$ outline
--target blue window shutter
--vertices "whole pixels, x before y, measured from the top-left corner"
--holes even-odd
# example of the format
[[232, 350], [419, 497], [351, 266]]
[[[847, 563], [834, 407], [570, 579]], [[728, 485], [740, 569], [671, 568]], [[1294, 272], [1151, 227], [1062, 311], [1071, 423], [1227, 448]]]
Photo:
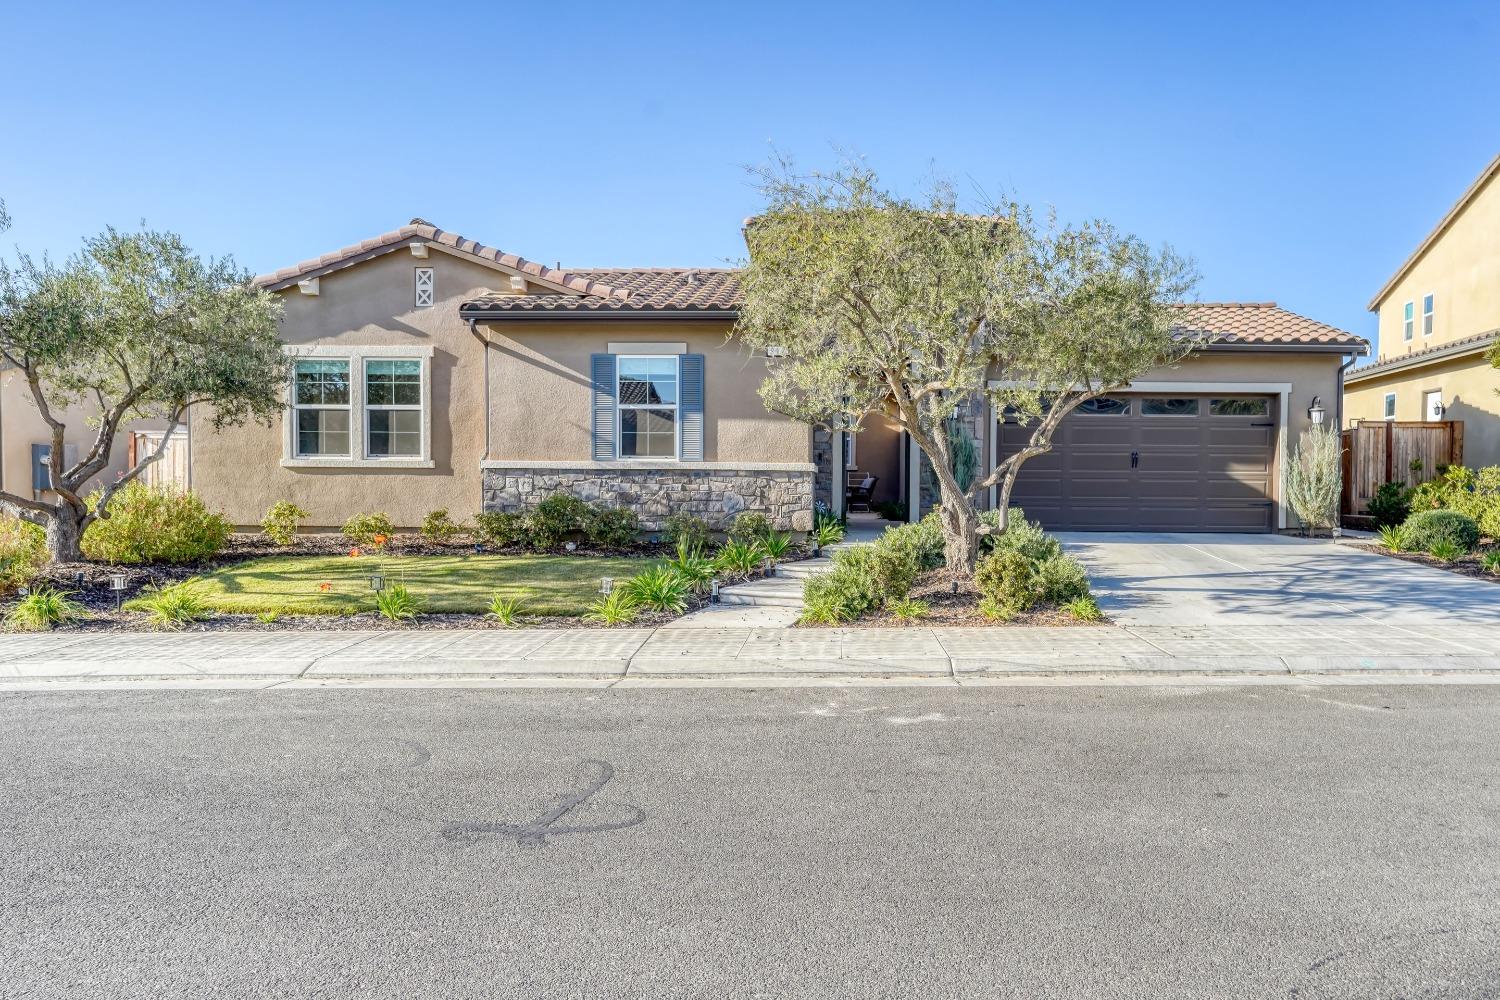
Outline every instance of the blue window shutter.
[[591, 355], [591, 375], [593, 386], [592, 425], [592, 441], [593, 459], [597, 461], [613, 461], [616, 457], [616, 395], [617, 391], [616, 362], [614, 355], [605, 353]]
[[679, 399], [680, 423], [680, 458], [684, 461], [704, 461], [704, 445], [705, 357], [700, 354], [685, 354], [680, 356], [680, 395]]

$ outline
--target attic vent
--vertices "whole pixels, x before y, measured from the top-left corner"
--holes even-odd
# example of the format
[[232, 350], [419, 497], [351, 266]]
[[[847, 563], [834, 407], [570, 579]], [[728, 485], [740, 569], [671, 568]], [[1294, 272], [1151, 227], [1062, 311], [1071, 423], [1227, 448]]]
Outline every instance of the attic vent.
[[418, 308], [432, 307], [434, 303], [434, 278], [433, 267], [414, 268], [415, 286], [414, 305]]
[[688, 286], [695, 286], [697, 282], [697, 275], [693, 272], [687, 272], [685, 276], [685, 281]]

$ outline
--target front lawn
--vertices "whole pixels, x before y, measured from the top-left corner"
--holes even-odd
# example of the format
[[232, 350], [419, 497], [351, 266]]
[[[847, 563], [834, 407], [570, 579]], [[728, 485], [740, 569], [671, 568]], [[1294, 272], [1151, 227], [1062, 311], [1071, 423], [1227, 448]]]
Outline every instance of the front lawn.
[[610, 576], [620, 583], [655, 563], [649, 558], [531, 555], [465, 554], [409, 556], [272, 556], [231, 565], [201, 577], [194, 585], [215, 611], [226, 613], [349, 614], [372, 610], [376, 604], [368, 582], [371, 572], [382, 571], [388, 587], [401, 582], [424, 602], [424, 611], [442, 613], [484, 613], [496, 591], [509, 596], [524, 595], [526, 615], [579, 616], [599, 595], [600, 578]]

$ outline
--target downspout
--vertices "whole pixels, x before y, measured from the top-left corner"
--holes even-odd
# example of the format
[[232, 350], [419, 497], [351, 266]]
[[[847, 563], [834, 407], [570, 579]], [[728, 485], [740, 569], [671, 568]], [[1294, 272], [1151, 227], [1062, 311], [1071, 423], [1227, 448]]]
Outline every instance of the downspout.
[[1340, 368], [1338, 374], [1338, 390], [1335, 411], [1335, 429], [1341, 432], [1343, 428], [1344, 388], [1344, 378], [1346, 373], [1356, 362], [1359, 356], [1358, 354], [1352, 354], [1349, 358]]
[[484, 371], [483, 380], [483, 403], [484, 447], [482, 462], [489, 460], [491, 447], [491, 427], [492, 419], [490, 406], [491, 400], [489, 359], [488, 352], [488, 340], [486, 335], [479, 332], [477, 327], [478, 322], [474, 317], [467, 320], [471, 334], [478, 338], [483, 346], [483, 367]]

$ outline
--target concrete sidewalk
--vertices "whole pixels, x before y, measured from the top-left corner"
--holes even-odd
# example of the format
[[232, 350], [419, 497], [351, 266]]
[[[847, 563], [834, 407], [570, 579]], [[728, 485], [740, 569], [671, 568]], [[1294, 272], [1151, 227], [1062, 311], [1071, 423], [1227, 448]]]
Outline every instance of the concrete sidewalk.
[[1053, 678], [1438, 676], [1500, 674], [1500, 625], [1397, 627], [1368, 621], [1278, 625], [828, 629], [756, 628], [278, 632], [118, 633], [58, 633], [0, 636], [0, 690], [67, 682], [86, 685], [173, 681], [258, 686], [372, 682], [454, 684], [502, 681], [538, 683], [660, 684], [681, 681], [757, 684], [775, 680], [958, 683]]

